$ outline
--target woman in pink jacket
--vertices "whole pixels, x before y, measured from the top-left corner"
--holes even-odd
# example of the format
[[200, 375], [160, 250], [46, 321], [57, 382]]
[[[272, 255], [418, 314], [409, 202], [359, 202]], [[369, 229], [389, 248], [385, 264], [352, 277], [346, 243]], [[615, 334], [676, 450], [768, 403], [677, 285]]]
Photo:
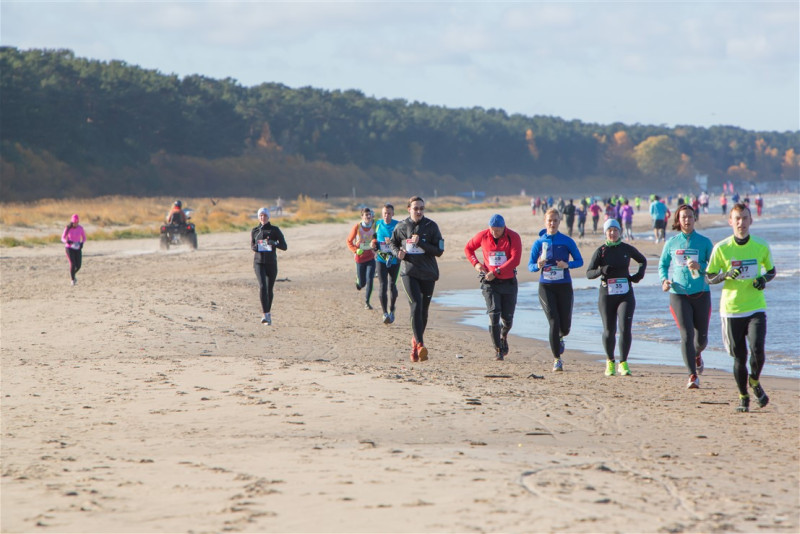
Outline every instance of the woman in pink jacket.
[[76, 273], [81, 269], [82, 259], [82, 249], [83, 245], [86, 241], [86, 235], [82, 226], [78, 224], [79, 220], [79, 216], [75, 214], [71, 216], [71, 221], [65, 228], [62, 234], [61, 241], [65, 244], [67, 257], [70, 265], [70, 269], [71, 285], [77, 284]]

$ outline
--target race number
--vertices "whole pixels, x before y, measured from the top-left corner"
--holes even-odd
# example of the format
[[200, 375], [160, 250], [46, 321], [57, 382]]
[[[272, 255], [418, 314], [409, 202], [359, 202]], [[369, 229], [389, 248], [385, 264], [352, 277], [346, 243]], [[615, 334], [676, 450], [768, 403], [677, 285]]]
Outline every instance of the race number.
[[549, 266], [542, 269], [542, 276], [545, 280], [552, 281], [564, 280], [564, 274], [565, 270], [561, 268], [553, 266]]
[[493, 267], [498, 267], [506, 262], [506, 255], [505, 251], [495, 251], [488, 254], [489, 265]]
[[424, 254], [424, 250], [414, 243], [413, 243], [411, 239], [407, 239], [405, 249], [407, 254]]
[[753, 279], [760, 275], [758, 265], [758, 261], [755, 259], [748, 259], [746, 260], [733, 260], [731, 263], [733, 268], [740, 270], [740, 274], [736, 280]]
[[627, 294], [630, 288], [628, 278], [618, 278], [614, 279], [607, 279], [608, 293], [610, 295], [620, 295]]
[[699, 250], [695, 249], [678, 249], [674, 251], [674, 257], [675, 265], [680, 266], [687, 266], [690, 261], [699, 262]]
[[272, 247], [268, 242], [268, 240], [258, 240], [257, 243], [257, 251], [260, 252], [267, 252], [272, 251]]

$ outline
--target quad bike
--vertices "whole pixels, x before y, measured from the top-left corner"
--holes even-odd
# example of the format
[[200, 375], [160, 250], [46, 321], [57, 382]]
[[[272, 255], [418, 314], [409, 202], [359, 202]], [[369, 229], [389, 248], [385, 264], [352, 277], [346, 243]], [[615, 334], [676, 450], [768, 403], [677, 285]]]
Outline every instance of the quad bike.
[[189, 217], [188, 210], [185, 210], [187, 222], [183, 224], [177, 223], [170, 223], [162, 225], [160, 229], [160, 249], [167, 250], [172, 246], [187, 244], [193, 249], [197, 249], [197, 236], [194, 223], [188, 222]]

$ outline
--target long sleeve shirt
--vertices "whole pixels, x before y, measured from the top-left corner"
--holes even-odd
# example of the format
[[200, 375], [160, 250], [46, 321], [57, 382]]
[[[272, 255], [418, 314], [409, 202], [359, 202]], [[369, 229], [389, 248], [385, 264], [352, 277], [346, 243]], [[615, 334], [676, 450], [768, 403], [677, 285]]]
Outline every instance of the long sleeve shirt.
[[[481, 231], [468, 241], [464, 249], [464, 254], [474, 267], [480, 263], [489, 271], [493, 272], [497, 279], [513, 279], [516, 274], [516, 268], [521, 263], [522, 246], [519, 234], [505, 227], [504, 233], [496, 240], [489, 229]], [[475, 253], [478, 248], [481, 248], [483, 262], [478, 259]]]
[[[395, 257], [400, 250], [404, 250], [406, 254], [401, 262], [401, 276], [408, 276], [422, 280], [435, 281], [439, 279], [439, 271], [436, 259], [444, 253], [444, 241], [437, 224], [424, 216], [418, 223], [409, 217], [397, 224], [390, 240], [390, 248]], [[420, 237], [416, 246], [410, 242], [411, 237], [416, 234]]]
[[[538, 261], [545, 248], [545, 265], [540, 276], [540, 283], [572, 283], [569, 269], [578, 268], [583, 265], [583, 260], [575, 241], [559, 232], [550, 236], [544, 229], [539, 232], [539, 238], [532, 244], [528, 267], [531, 272], [539, 272]], [[558, 261], [568, 262], [568, 268], [561, 268], [556, 265]], [[574, 259], [569, 260], [570, 256]]]
[[74, 248], [79, 249], [86, 240], [86, 233], [81, 225], [72, 226], [68, 224], [65, 228], [62, 234], [61, 240], [67, 248]]
[[[688, 235], [681, 232], [667, 240], [663, 248], [659, 263], [659, 276], [661, 281], [671, 279], [670, 292], [678, 294], [692, 294], [709, 291], [709, 287], [704, 275], [710, 258], [713, 247], [711, 240], [694, 231]], [[694, 260], [701, 265], [700, 274], [697, 278], [692, 277], [687, 265], [688, 260]], [[670, 278], [670, 266], [672, 272]]]

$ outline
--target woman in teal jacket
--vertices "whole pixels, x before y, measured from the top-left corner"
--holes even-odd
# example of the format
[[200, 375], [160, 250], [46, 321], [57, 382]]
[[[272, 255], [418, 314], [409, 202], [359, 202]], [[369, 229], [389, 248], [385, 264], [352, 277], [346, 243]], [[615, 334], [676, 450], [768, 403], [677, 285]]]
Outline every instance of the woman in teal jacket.
[[659, 264], [659, 273], [663, 291], [670, 293], [670, 311], [680, 331], [682, 356], [690, 375], [687, 385], [688, 390], [700, 387], [698, 375], [702, 374], [704, 366], [701, 353], [707, 345], [709, 324], [711, 312], [711, 297], [709, 287], [704, 277], [713, 247], [711, 240], [697, 233], [694, 229], [696, 218], [693, 208], [689, 205], [683, 204], [676, 210], [672, 229], [681, 231], [665, 242]]

